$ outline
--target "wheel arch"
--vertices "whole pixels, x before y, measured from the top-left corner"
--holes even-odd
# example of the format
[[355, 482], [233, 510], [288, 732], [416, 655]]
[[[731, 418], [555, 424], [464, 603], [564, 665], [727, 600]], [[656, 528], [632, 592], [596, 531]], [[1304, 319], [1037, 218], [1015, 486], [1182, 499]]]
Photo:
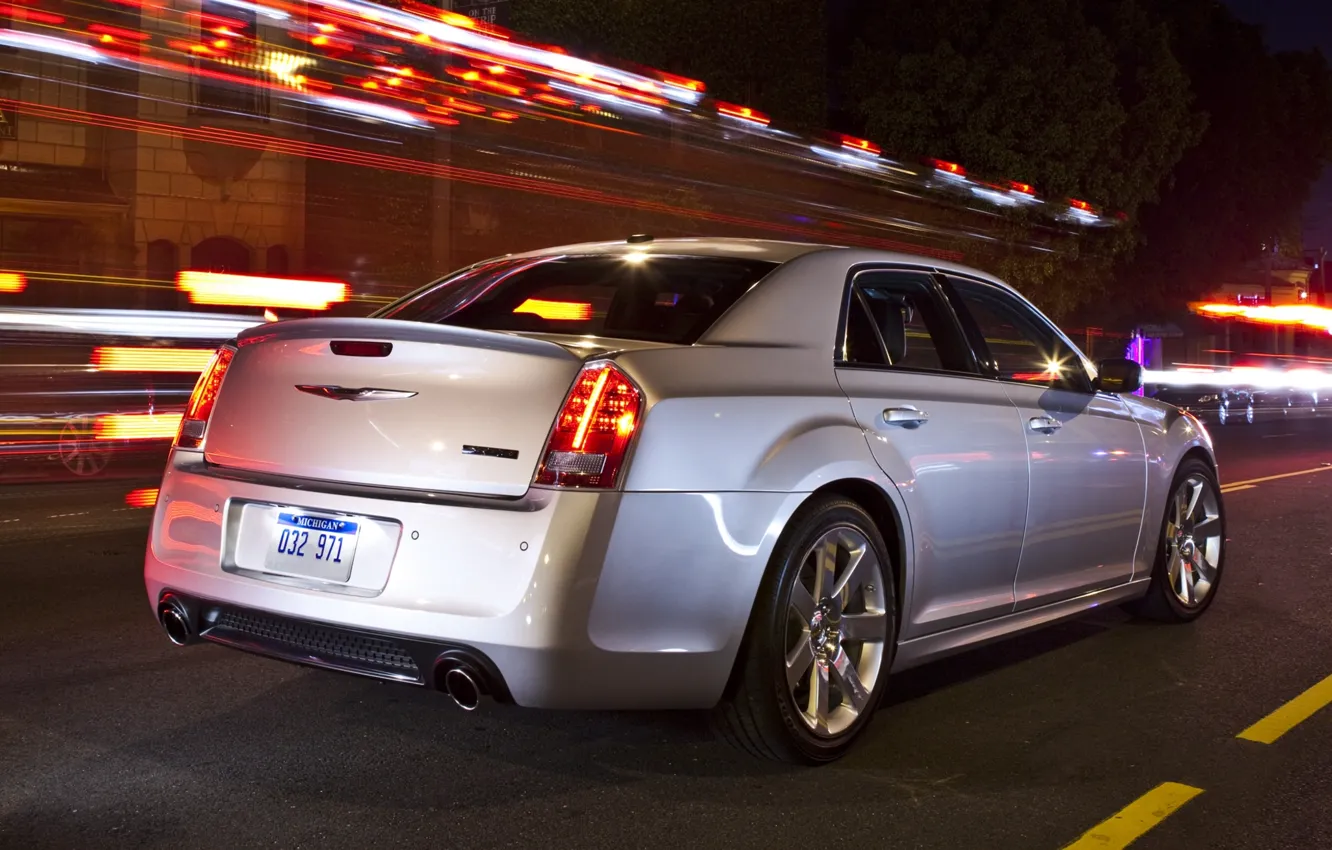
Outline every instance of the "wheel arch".
[[907, 535], [903, 517], [897, 506], [883, 489], [871, 481], [857, 478], [846, 478], [831, 482], [815, 490], [802, 505], [817, 497], [828, 495], [838, 495], [858, 504], [868, 513], [882, 536], [887, 547], [894, 581], [896, 606], [896, 624], [899, 631], [906, 606], [906, 543]]
[[1190, 459], [1197, 459], [1202, 461], [1212, 472], [1214, 476], [1218, 474], [1218, 468], [1214, 456], [1201, 445], [1194, 445], [1184, 452], [1175, 466], [1176, 469]]
[[[882, 486], [869, 478], [847, 476], [833, 479], [806, 493], [786, 517], [771, 551], [776, 552], [798, 516], [816, 499], [834, 495], [849, 500], [860, 506], [871, 518], [887, 546], [894, 583], [896, 642], [908, 607], [910, 567], [907, 556], [911, 546], [910, 525], [903, 506]], [[771, 560], [765, 565], [764, 579], [755, 587], [745, 622], [744, 633], [731, 664], [731, 671], [721, 697], [725, 699], [734, 692], [744, 665], [750, 641], [750, 626], [762, 587], [774, 568]]]

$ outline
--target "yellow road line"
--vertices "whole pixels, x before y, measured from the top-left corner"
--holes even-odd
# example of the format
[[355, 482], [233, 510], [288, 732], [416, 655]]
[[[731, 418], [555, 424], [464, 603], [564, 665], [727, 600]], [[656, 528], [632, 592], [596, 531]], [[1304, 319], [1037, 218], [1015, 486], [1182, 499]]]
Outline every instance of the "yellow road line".
[[1240, 485], [1236, 485], [1224, 486], [1220, 488], [1220, 492], [1224, 494], [1251, 489], [1256, 489], [1256, 485], [1250, 484], [1244, 484]]
[[1237, 737], [1243, 739], [1260, 743], [1270, 744], [1299, 724], [1332, 702], [1332, 676], [1329, 676], [1241, 732]]
[[1247, 480], [1223, 484], [1222, 489], [1226, 489], [1246, 485], [1254, 485], [1266, 482], [1287, 478], [1323, 472], [1327, 472], [1332, 471], [1332, 464], [1319, 467]]
[[1073, 843], [1067, 846], [1064, 850], [1120, 850], [1127, 847], [1194, 797], [1202, 793], [1203, 789], [1167, 781], [1137, 799], [1110, 818], [1094, 827]]

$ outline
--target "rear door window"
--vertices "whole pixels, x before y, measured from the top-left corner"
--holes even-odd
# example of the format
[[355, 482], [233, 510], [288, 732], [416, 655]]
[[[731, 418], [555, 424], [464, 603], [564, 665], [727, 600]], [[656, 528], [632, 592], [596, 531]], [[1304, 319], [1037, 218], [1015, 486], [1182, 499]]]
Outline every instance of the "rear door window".
[[850, 288], [846, 328], [838, 359], [842, 365], [885, 366], [907, 370], [972, 372], [971, 366], [957, 328], [929, 275], [922, 272], [884, 269], [864, 271], [856, 275]]
[[681, 344], [694, 344], [744, 293], [776, 267], [775, 263], [738, 258], [640, 254], [557, 256], [502, 260], [475, 266], [437, 282], [374, 313], [377, 318], [427, 322], [498, 331], [584, 335]]

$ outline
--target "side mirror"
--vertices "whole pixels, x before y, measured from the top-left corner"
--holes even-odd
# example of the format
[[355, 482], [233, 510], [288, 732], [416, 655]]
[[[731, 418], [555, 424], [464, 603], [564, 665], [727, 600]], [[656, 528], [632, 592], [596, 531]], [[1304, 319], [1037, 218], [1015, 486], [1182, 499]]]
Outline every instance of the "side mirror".
[[1136, 362], [1122, 358], [1114, 358], [1100, 361], [1097, 365], [1098, 375], [1094, 385], [1097, 391], [1109, 393], [1133, 393], [1142, 387], [1142, 367]]

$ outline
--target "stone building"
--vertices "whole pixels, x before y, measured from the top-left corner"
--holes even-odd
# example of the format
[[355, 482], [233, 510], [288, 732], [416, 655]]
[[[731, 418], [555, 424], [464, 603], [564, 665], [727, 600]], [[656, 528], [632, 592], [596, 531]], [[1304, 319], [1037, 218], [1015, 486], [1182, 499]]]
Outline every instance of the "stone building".
[[[217, 144], [173, 133], [171, 127], [263, 134], [276, 123], [298, 132], [304, 114], [289, 104], [265, 96], [264, 90], [213, 83], [205, 76], [157, 75], [30, 50], [8, 49], [0, 58], [0, 99], [4, 106], [0, 153], [0, 268], [27, 273], [32, 282], [32, 298], [48, 304], [170, 307], [180, 299], [167, 288], [140, 287], [139, 298], [129, 299], [114, 287], [91, 287], [89, 277], [103, 282], [172, 281], [179, 270], [189, 268], [246, 273], [286, 274], [302, 266], [305, 248], [305, 158], [276, 150]], [[164, 35], [179, 37], [180, 14], [168, 21], [135, 8], [107, 4], [99, 13], [99, 26]], [[174, 4], [172, 9], [208, 27], [211, 14], [224, 14], [233, 29], [238, 19], [261, 37], [280, 44], [284, 34], [264, 31], [252, 12], [206, 1]], [[18, 32], [39, 31], [18, 19], [12, 26]], [[60, 13], [60, 4], [42, 7]]]

